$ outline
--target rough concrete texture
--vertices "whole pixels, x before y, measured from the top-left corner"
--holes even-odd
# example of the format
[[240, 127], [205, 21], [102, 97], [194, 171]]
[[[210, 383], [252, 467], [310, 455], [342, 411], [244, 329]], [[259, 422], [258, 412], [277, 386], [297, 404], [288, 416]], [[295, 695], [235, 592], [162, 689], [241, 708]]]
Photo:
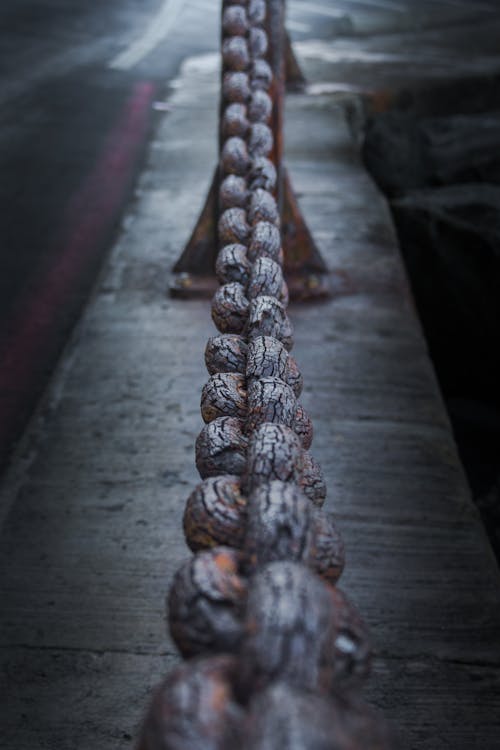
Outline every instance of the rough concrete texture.
[[[131, 748], [150, 689], [178, 658], [164, 631], [164, 597], [172, 574], [187, 553], [180, 528], [184, 502], [196, 479], [193, 445], [201, 424], [198, 405], [205, 374], [202, 351], [212, 330], [208, 301], [175, 301], [165, 298], [166, 270], [182, 250], [202, 203], [216, 158], [217, 60], [211, 55], [185, 63], [171, 100], [172, 110], [159, 129], [133, 205], [94, 296], [3, 489], [2, 502], [8, 512], [1, 539], [2, 703], [2, 748], [68, 750]], [[329, 490], [328, 508], [335, 512], [346, 542], [348, 558], [343, 584], [371, 626], [379, 656], [368, 694], [399, 727], [406, 748], [496, 748], [500, 729], [498, 659], [500, 623], [497, 569], [467, 489], [407, 287], [386, 205], [360, 164], [341, 101], [330, 93], [292, 97], [287, 104], [287, 161], [306, 218], [330, 267], [341, 272], [343, 294], [324, 304], [291, 308], [296, 332], [295, 354], [305, 378], [304, 403], [315, 423], [314, 453], [323, 465]], [[336, 61], [317, 60], [305, 69], [311, 81], [332, 80]]]
[[[151, 147], [150, 158], [118, 241], [86, 313], [66, 353], [65, 360], [3, 488], [2, 506], [12, 505], [4, 525], [1, 546], [1, 645], [4, 658], [1, 748], [130, 748], [151, 688], [175, 660], [173, 645], [165, 639], [164, 600], [171, 575], [188, 552], [182, 537], [181, 520], [184, 502], [197, 477], [194, 462], [194, 441], [200, 428], [199, 399], [204, 380], [203, 349], [212, 329], [207, 302], [172, 302], [165, 297], [167, 272], [196, 219], [216, 153], [217, 74], [213, 68], [205, 75], [196, 70], [184, 74], [186, 88], [172, 97], [173, 113], [165, 120]], [[206, 123], [203, 139], [199, 138], [199, 121]], [[37, 445], [32, 461], [29, 454], [35, 441]]]

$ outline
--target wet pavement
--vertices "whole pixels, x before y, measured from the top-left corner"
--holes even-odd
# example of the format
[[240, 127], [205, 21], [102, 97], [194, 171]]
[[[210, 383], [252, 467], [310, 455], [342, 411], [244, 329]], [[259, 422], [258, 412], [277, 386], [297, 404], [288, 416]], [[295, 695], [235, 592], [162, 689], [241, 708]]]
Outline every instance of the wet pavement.
[[[3, 3], [0, 57], [5, 71], [0, 89], [2, 107], [0, 135], [0, 196], [2, 203], [0, 281], [0, 466], [4, 464], [43, 390], [86, 299], [116, 231], [158, 116], [154, 101], [168, 97], [168, 82], [186, 56], [218, 49], [218, 6], [208, 0], [153, 0], [99, 5], [81, 0], [70, 7], [48, 0]], [[422, 82], [428, 77], [489, 71], [496, 55], [496, 3], [379, 1], [346, 0], [334, 4], [294, 2], [289, 4], [289, 29], [302, 59], [326, 63], [330, 78], [313, 82], [311, 92], [373, 91], [373, 67], [377, 72], [376, 96], [383, 98], [404, 81]], [[469, 35], [469, 23], [475, 24], [476, 34]]]
[[[100, 78], [102, 113], [86, 111], [96, 94], [88, 79], [62, 82], [43, 106], [58, 107], [71, 91], [83, 101], [67, 115], [97, 134], [81, 149], [79, 175], [54, 188], [54, 194], [73, 196], [72, 184], [86, 184], [91, 206], [96, 190], [107, 189], [106, 166], [87, 184], [81, 166], [106, 145], [119, 110], [132, 118], [122, 132], [125, 155], [129, 136], [158, 95], [168, 93], [168, 112], [158, 113], [146, 161], [90, 301], [15, 456], [1, 490], [0, 582], [4, 696], [0, 748], [132, 748], [151, 687], [178, 658], [164, 631], [164, 597], [172, 574], [187, 554], [181, 531], [182, 505], [197, 480], [192, 449], [201, 425], [198, 399], [206, 377], [202, 358], [206, 340], [213, 330], [207, 301], [177, 301], [165, 297], [168, 273], [196, 221], [216, 159], [217, 73], [217, 16], [204, 2], [192, 3], [198, 38], [172, 57], [172, 66], [190, 54], [173, 82], [164, 59], [169, 40], [182, 48], [182, 35], [173, 34], [128, 73], [111, 68]], [[357, 146], [367, 102], [379, 102], [408, 83], [435, 75], [454, 76], [465, 65], [464, 44], [470, 44], [470, 71], [500, 71], [493, 42], [496, 26], [491, 3], [437, 2], [290, 2], [290, 30], [310, 84], [307, 92], [287, 102], [287, 162], [308, 223], [330, 267], [350, 278], [350, 293], [319, 306], [293, 307], [297, 358], [305, 377], [304, 403], [316, 427], [314, 450], [326, 473], [329, 509], [335, 512], [350, 554], [343, 586], [358, 605], [373, 630], [379, 660], [368, 693], [400, 729], [407, 747], [431, 750], [448, 747], [494, 749], [500, 728], [498, 724], [498, 572], [466, 485], [408, 289], [387, 207], [360, 163]], [[90, 33], [107, 61], [119, 60], [134, 25], [147, 19], [132, 5], [114, 18], [123, 35], [104, 42]], [[81, 56], [93, 53], [77, 23], [90, 9], [83, 4], [67, 39], [79, 38]], [[60, 139], [49, 128], [39, 148], [47, 160]], [[43, 274], [31, 279], [19, 263], [30, 302]], [[40, 223], [64, 214], [55, 203], [40, 209]], [[59, 349], [64, 341], [60, 319], [77, 314], [58, 304]], [[33, 132], [39, 130], [35, 117], [23, 136], [34, 154]], [[113, 205], [114, 223], [132, 183], [132, 168], [124, 194]], [[82, 302], [86, 292], [79, 270], [72, 293]], [[50, 181], [39, 168], [39, 193], [49, 194]], [[61, 266], [47, 262], [49, 278], [59, 280]], [[117, 94], [110, 83], [123, 75], [130, 79]], [[44, 234], [34, 220], [25, 243]], [[96, 11], [95, 29], [102, 28], [102, 9]], [[82, 208], [77, 199], [72, 209], [81, 221]], [[69, 246], [74, 257], [81, 257], [78, 243]], [[132, 95], [142, 104], [127, 108]]]
[[[154, 0], [98, 4], [83, 0], [67, 5], [48, 0], [19, 0], [2, 4], [0, 58], [4, 70], [0, 92], [0, 199], [2, 203], [0, 277], [0, 465], [3, 464], [45, 386], [56, 361], [85, 302], [114, 237], [155, 124], [154, 101], [164, 99], [167, 81], [174, 76], [181, 60], [193, 52], [218, 48], [218, 13], [213, 4]], [[201, 14], [204, 19], [203, 30], [196, 24]], [[153, 32], [158, 26], [163, 32], [159, 38]]]

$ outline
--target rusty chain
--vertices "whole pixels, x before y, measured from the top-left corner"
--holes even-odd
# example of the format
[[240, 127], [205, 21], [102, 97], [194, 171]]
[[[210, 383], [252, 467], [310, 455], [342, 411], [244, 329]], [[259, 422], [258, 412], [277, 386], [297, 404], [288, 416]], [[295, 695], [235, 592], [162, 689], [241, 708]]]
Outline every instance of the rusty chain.
[[316, 748], [320, 750], [381, 749], [390, 746], [385, 725], [359, 697], [358, 688], [370, 670], [371, 651], [367, 630], [356, 610], [336, 585], [344, 566], [344, 548], [340, 534], [330, 516], [322, 510], [326, 489], [321, 469], [309, 451], [313, 434], [311, 419], [299, 402], [303, 378], [291, 353], [294, 333], [287, 313], [288, 291], [283, 272], [279, 201], [280, 159], [272, 122], [281, 103], [273, 90], [277, 83], [266, 57], [269, 51], [268, 14], [274, 8], [283, 13], [283, 0], [224, 0], [222, 16], [222, 100], [220, 126], [219, 248], [215, 270], [220, 284], [212, 302], [212, 318], [220, 333], [209, 340], [204, 354], [209, 377], [201, 395], [201, 412], [205, 425], [196, 442], [196, 466], [203, 480], [189, 496], [184, 515], [185, 540], [195, 555], [176, 572], [168, 598], [169, 631], [186, 662], [172, 672], [157, 690], [144, 721], [140, 750], [225, 750], [238, 744], [245, 750]]

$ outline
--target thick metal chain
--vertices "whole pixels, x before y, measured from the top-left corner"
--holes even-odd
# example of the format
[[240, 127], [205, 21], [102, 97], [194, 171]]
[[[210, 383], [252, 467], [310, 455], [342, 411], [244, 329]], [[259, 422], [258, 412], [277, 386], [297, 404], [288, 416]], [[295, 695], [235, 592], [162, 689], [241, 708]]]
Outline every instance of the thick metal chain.
[[384, 725], [356, 693], [369, 671], [371, 652], [366, 628], [352, 604], [336, 585], [344, 566], [344, 546], [332, 518], [321, 509], [327, 492], [321, 469], [309, 451], [313, 433], [311, 420], [299, 401], [303, 379], [291, 352], [294, 333], [287, 313], [288, 291], [283, 272], [279, 201], [280, 163], [272, 126], [275, 107], [273, 71], [266, 59], [270, 42], [265, 27], [270, 5], [283, 0], [225, 0], [222, 17], [222, 93], [220, 147], [219, 244], [216, 271], [220, 286], [212, 302], [212, 318], [221, 334], [209, 339], [204, 357], [210, 377], [202, 391], [201, 412], [206, 424], [196, 442], [196, 465], [203, 481], [188, 498], [184, 516], [185, 537], [194, 555], [176, 574], [167, 600], [170, 634], [187, 662], [174, 671], [159, 688], [144, 722], [141, 750], [233, 748], [237, 742], [245, 750], [315, 747], [334, 750], [389, 747]]

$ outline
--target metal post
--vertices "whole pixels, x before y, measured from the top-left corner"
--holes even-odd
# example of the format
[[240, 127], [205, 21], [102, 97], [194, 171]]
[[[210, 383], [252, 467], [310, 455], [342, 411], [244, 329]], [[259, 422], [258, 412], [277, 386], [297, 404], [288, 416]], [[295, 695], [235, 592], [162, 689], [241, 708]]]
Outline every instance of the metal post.
[[[295, 300], [307, 300], [329, 296], [330, 290], [327, 280], [328, 269], [313, 239], [304, 219], [283, 161], [283, 148], [284, 100], [286, 76], [291, 64], [291, 50], [290, 41], [285, 29], [285, 0], [269, 0], [266, 26], [269, 42], [268, 61], [273, 72], [273, 82], [269, 93], [273, 102], [272, 127], [274, 139], [272, 158], [278, 173], [277, 199], [281, 218], [282, 238], [285, 257], [284, 268], [291, 298]], [[217, 251], [217, 219], [219, 172], [217, 167], [203, 209], [185, 249], [173, 268], [174, 275], [169, 287], [170, 295], [178, 297], [212, 296], [217, 286], [214, 270]]]

